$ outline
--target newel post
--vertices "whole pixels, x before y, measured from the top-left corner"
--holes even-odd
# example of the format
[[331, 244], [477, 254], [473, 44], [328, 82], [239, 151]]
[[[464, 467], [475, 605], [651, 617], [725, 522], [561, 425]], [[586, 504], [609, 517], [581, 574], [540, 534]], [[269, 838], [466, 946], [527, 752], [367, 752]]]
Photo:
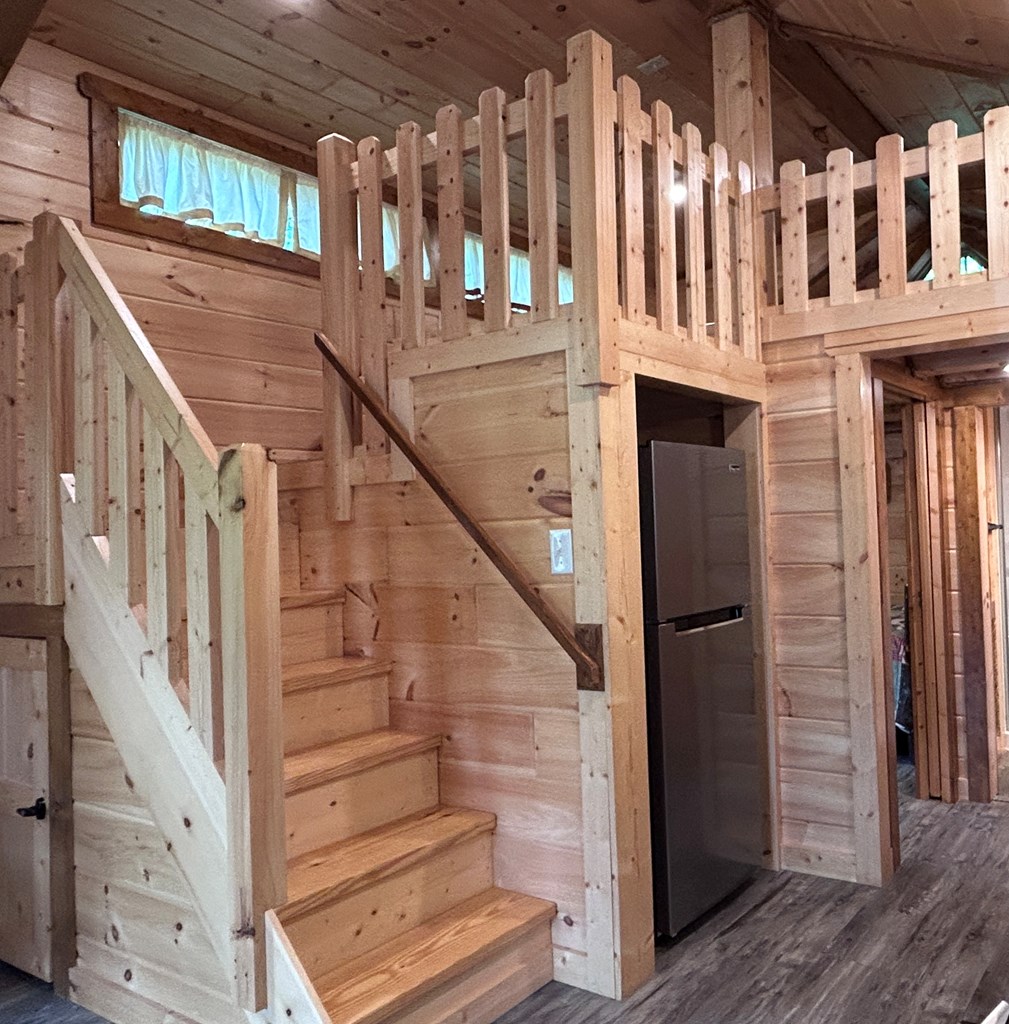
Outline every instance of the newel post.
[[63, 281], [59, 258], [59, 218], [53, 213], [42, 213], [34, 219], [32, 240], [26, 250], [27, 283], [25, 301], [26, 342], [29, 412], [26, 458], [34, 521], [35, 603], [43, 605], [63, 604], [64, 592], [59, 473], [73, 470], [72, 458], [68, 465], [64, 453], [68, 444], [66, 408], [70, 395], [65, 393], [66, 368], [64, 362], [73, 355], [62, 351], [57, 315], [58, 298]]
[[[357, 148], [349, 140], [334, 134], [320, 139], [317, 149], [319, 178], [321, 243], [320, 272], [322, 295], [322, 329], [344, 358], [359, 372], [361, 363], [358, 336], [359, 256], [358, 243], [357, 198], [350, 169], [357, 157]], [[335, 521], [348, 521], [352, 514], [351, 460], [354, 453], [354, 406], [351, 394], [336, 372], [323, 361], [323, 440], [325, 487], [329, 515]]]
[[228, 853], [232, 899], [232, 931], [235, 941], [237, 995], [244, 1008], [258, 1009], [266, 1006], [266, 952], [265, 913], [286, 901], [285, 827], [283, 797], [283, 761], [278, 534], [276, 469], [262, 446], [246, 444], [224, 451], [220, 463], [220, 577], [224, 731]]
[[572, 260], [574, 288], [571, 352], [576, 384], [619, 384], [619, 334], [615, 154], [616, 95], [613, 83], [612, 46], [593, 31], [582, 32], [567, 42]]

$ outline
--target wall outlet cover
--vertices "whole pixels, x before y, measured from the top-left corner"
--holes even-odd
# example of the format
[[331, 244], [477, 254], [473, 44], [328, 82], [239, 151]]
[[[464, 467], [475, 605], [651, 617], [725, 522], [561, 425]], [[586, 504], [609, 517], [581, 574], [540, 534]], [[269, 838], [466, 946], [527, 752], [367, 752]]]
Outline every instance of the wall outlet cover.
[[573, 574], [573, 560], [572, 533], [571, 529], [555, 529], [549, 531], [550, 554], [551, 570], [552, 574]]

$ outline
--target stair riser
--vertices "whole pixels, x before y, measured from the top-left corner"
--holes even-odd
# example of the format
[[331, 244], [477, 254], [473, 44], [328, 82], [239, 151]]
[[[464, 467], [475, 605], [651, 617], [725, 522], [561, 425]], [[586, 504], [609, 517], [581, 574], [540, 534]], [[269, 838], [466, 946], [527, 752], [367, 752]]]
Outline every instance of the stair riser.
[[284, 750], [286, 754], [371, 731], [385, 728], [389, 725], [388, 675], [382, 674], [346, 682], [326, 685], [308, 690], [298, 690], [284, 695]]
[[330, 658], [343, 656], [343, 604], [325, 605], [314, 605], [283, 609], [281, 615], [282, 649], [282, 664], [286, 666]]
[[438, 802], [437, 749], [430, 750], [385, 763], [362, 772], [288, 796], [285, 801], [287, 829], [287, 856], [292, 858], [412, 814], [434, 809]]
[[489, 1024], [553, 979], [554, 967], [550, 924], [547, 922], [506, 949], [435, 991], [421, 998], [415, 1007], [409, 1008], [396, 1017], [396, 1024]]
[[300, 953], [303, 965], [311, 977], [316, 978], [489, 888], [493, 883], [491, 834], [484, 833], [443, 851], [406, 871], [379, 881], [296, 920], [285, 922], [285, 929]]

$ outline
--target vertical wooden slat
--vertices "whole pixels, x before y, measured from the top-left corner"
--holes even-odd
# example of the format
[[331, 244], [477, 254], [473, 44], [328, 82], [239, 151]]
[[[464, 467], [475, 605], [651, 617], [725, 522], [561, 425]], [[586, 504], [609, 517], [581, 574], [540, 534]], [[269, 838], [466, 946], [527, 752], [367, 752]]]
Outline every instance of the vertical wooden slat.
[[155, 657], [167, 672], [168, 667], [167, 646], [169, 626], [168, 600], [166, 498], [164, 444], [152, 418], [145, 409], [143, 416], [144, 429], [143, 442], [145, 533], [146, 563], [146, 606], [148, 642]]
[[917, 505], [920, 510], [918, 544], [921, 573], [921, 594], [924, 670], [921, 676], [911, 681], [920, 697], [916, 709], [916, 741], [924, 755], [925, 773], [926, 795], [938, 799], [942, 797], [939, 743], [938, 694], [938, 672], [945, 676], [945, 610], [943, 590], [943, 554], [941, 521], [942, 509], [936, 407], [930, 403], [913, 405], [915, 433]]
[[1009, 276], [1009, 107], [999, 107], [986, 112], [984, 124], [985, 183], [986, 193], [988, 257], [988, 274], [991, 281]]
[[904, 142], [900, 135], [892, 135], [879, 138], [876, 149], [878, 248], [880, 298], [894, 297], [905, 294], [907, 283], [907, 252], [906, 207], [904, 175]]
[[712, 168], [711, 197], [712, 207], [712, 233], [713, 243], [712, 266], [715, 329], [719, 348], [727, 349], [733, 344], [733, 298], [731, 224], [731, 215], [729, 203], [729, 183], [728, 156], [724, 147], [718, 143], [713, 143], [710, 149]]
[[805, 166], [802, 161], [796, 160], [782, 164], [780, 175], [782, 244], [781, 245], [783, 304], [785, 313], [803, 312], [809, 309], [809, 273], [807, 211], [805, 187]]
[[[920, 452], [919, 425], [924, 426], [924, 402], [912, 402], [904, 405], [901, 411], [902, 452], [905, 490], [905, 521], [908, 561], [907, 592], [907, 640], [912, 698], [913, 747], [915, 770], [916, 794], [919, 799], [926, 799], [929, 795], [927, 734], [927, 714], [925, 704], [925, 677], [930, 643], [928, 639], [924, 583], [931, 566], [926, 554], [927, 546], [921, 542], [927, 537], [923, 525], [927, 523], [927, 506], [921, 503], [922, 482], [919, 475]], [[928, 608], [930, 617], [932, 603], [929, 599]]]
[[198, 736], [212, 758], [215, 754], [213, 700], [213, 679], [211, 654], [210, 603], [210, 584], [208, 560], [208, 523], [205, 509], [194, 488], [186, 486], [184, 497], [186, 592], [188, 658], [188, 675], [190, 702], [189, 715]]
[[[358, 190], [360, 218], [362, 280], [361, 285], [361, 313], [359, 325], [362, 375], [381, 396], [387, 396], [386, 325], [386, 279], [384, 265], [382, 178], [383, 151], [380, 141], [375, 136], [361, 140], [358, 146]], [[362, 420], [362, 439], [368, 452], [382, 453], [388, 450], [388, 440], [372, 418], [365, 416]]]
[[829, 153], [827, 161], [827, 190], [830, 305], [854, 303], [857, 284], [854, 212], [854, 194], [852, 174], [853, 158], [850, 149], [840, 149]]
[[0, 452], [6, 453], [0, 460], [0, 537], [14, 536], [17, 532], [18, 505], [17, 412], [23, 407], [18, 400], [18, 364], [17, 297], [15, 291], [15, 274], [17, 263], [13, 254], [0, 254]]
[[875, 486], [877, 529], [877, 542], [879, 546], [879, 571], [877, 597], [880, 613], [878, 642], [881, 653], [883, 687], [881, 706], [886, 768], [885, 779], [881, 780], [880, 791], [885, 791], [888, 814], [887, 826], [892, 869], [896, 870], [900, 863], [900, 827], [898, 803], [895, 722], [895, 697], [893, 683], [893, 663], [890, 656], [891, 638], [890, 606], [889, 517], [886, 480], [885, 420], [883, 382], [873, 378], [872, 387], [874, 454], [876, 478]]
[[266, 1005], [265, 911], [286, 901], [286, 870], [283, 795], [283, 748], [279, 602], [279, 552], [276, 469], [259, 445], [241, 445], [222, 454], [220, 466], [221, 507], [220, 554], [228, 855], [231, 869], [233, 908], [232, 932], [236, 937], [240, 1005]]
[[598, 384], [617, 385], [620, 381], [619, 358], [619, 308], [617, 282], [616, 200], [614, 138], [615, 108], [611, 46], [594, 32], [584, 31], [567, 41], [572, 253], [574, 292], [572, 355], [575, 383], [581, 385]]
[[85, 527], [90, 535], [101, 535], [98, 525], [98, 501], [96, 471], [96, 418], [94, 368], [94, 329], [90, 315], [80, 294], [75, 291], [71, 296], [75, 389], [74, 408], [75, 423], [74, 452], [75, 496]]
[[128, 489], [128, 433], [126, 379], [118, 360], [110, 353], [107, 360], [108, 456], [108, 521], [109, 569], [114, 587], [123, 600], [129, 602], [129, 578], [131, 566], [128, 536], [130, 508]]
[[142, 483], [143, 467], [143, 412], [140, 401], [132, 385], [126, 381], [127, 418], [127, 467], [127, 536], [129, 575], [128, 581], [130, 606], [134, 607], [144, 603], [146, 588], [146, 549], [143, 504], [144, 500]]
[[[357, 326], [358, 284], [357, 203], [351, 188], [349, 169], [356, 156], [356, 148], [349, 140], [330, 134], [318, 142], [318, 160], [320, 200], [322, 319], [324, 331], [356, 369], [360, 367]], [[350, 520], [352, 512], [352, 491], [349, 474], [355, 439], [355, 415], [350, 393], [332, 369], [323, 364], [323, 446], [327, 512], [336, 521]]]
[[738, 302], [741, 350], [743, 355], [752, 359], [759, 359], [759, 343], [756, 307], [757, 299], [756, 292], [757, 284], [755, 254], [755, 238], [754, 195], [750, 167], [741, 161], [737, 169], [740, 197], [737, 209], [737, 262], [736, 281], [738, 289]]
[[552, 73], [545, 69], [531, 73], [525, 81], [527, 177], [530, 265], [532, 298], [531, 319], [535, 322], [554, 319], [558, 313], [557, 203], [556, 141], [555, 136], [555, 85]]
[[704, 211], [704, 172], [705, 158], [702, 147], [700, 131], [693, 125], [688, 123], [683, 125], [681, 131], [685, 147], [686, 180], [685, 217], [686, 251], [686, 273], [688, 304], [688, 330], [691, 341], [706, 342], [707, 335], [706, 265]]
[[989, 612], [986, 600], [990, 583], [988, 578], [986, 484], [983, 447], [984, 429], [980, 410], [972, 405], [953, 409], [954, 443], [954, 482], [956, 498], [956, 532], [959, 581], [968, 792], [971, 801], [989, 802], [997, 792], [996, 752], [993, 741], [992, 719], [994, 678], [990, 662], [992, 649]]
[[180, 494], [181, 470], [172, 452], [166, 452], [164, 473], [165, 477], [165, 515], [167, 602], [167, 662], [170, 681], [176, 682], [183, 678], [186, 654], [184, 619], [185, 615], [185, 536]]
[[485, 277], [484, 288], [484, 329], [491, 332], [509, 326], [511, 315], [510, 272], [510, 237], [508, 167], [506, 144], [507, 101], [502, 88], [484, 90], [479, 99], [481, 200], [481, 221]]
[[62, 542], [58, 474], [61, 470], [63, 389], [63, 377], [56, 335], [55, 308], [61, 282], [61, 273], [58, 260], [58, 219], [53, 214], [41, 214], [35, 218], [31, 247], [28, 296], [26, 315], [31, 347], [33, 428], [27, 458], [30, 467], [34, 509], [36, 603], [44, 605], [61, 604], [64, 598]]
[[617, 124], [620, 140], [619, 220], [620, 224], [620, 296], [625, 319], [642, 324], [645, 320], [645, 294], [643, 174], [640, 121], [641, 117], [641, 94], [636, 81], [626, 75], [617, 79]]
[[400, 241], [399, 261], [401, 294], [401, 335], [403, 349], [417, 348], [424, 341], [423, 230], [421, 148], [423, 136], [420, 127], [413, 121], [398, 127], [396, 138], [398, 177], [397, 186]]
[[928, 134], [928, 154], [931, 220], [931, 248], [935, 287], [941, 288], [959, 284], [960, 278], [961, 243], [959, 169], [957, 151], [957, 126], [952, 120], [931, 125]]
[[654, 213], [655, 235], [656, 315], [657, 325], [660, 330], [674, 333], [679, 327], [677, 272], [675, 196], [676, 174], [672, 110], [665, 102], [656, 100], [652, 106], [654, 181], [655, 208]]
[[439, 287], [441, 318], [441, 336], [444, 341], [467, 337], [469, 331], [466, 312], [464, 258], [463, 137], [462, 116], [458, 107], [450, 105], [439, 109], [436, 116], [439, 267]]

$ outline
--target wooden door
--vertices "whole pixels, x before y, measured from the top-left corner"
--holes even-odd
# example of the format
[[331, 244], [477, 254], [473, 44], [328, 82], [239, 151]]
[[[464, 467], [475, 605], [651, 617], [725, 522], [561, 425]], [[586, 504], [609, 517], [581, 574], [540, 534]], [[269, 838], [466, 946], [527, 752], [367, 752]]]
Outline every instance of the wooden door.
[[49, 772], [46, 652], [46, 641], [0, 637], [0, 959], [47, 981], [52, 980], [50, 944], [51, 913], [50, 894], [50, 832], [48, 815], [43, 819], [19, 816], [16, 809], [32, 807], [39, 796], [48, 801]]

